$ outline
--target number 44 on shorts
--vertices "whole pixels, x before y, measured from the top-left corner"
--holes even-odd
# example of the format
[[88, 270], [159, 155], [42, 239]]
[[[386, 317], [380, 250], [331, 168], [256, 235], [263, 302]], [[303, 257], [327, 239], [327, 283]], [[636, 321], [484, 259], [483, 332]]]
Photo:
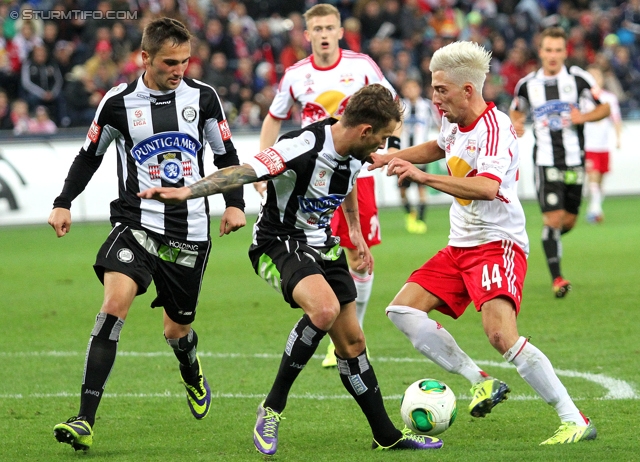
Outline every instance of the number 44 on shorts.
[[500, 273], [500, 267], [498, 264], [494, 264], [490, 275], [489, 264], [484, 264], [482, 271], [482, 286], [488, 291], [492, 289], [491, 284], [497, 284], [497, 288], [502, 288], [502, 277]]

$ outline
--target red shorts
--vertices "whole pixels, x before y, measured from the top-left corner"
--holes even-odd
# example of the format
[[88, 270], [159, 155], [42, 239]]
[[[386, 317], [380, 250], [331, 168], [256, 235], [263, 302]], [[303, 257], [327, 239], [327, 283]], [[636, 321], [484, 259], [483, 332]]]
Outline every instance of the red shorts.
[[[375, 183], [373, 175], [368, 177], [357, 178], [357, 194], [359, 214], [359, 219], [362, 233], [368, 246], [371, 247], [381, 243], [380, 226], [378, 216], [378, 211], [375, 198]], [[334, 236], [340, 237], [340, 245], [347, 248], [356, 249], [350, 239], [348, 225], [341, 206], [334, 214], [330, 225]]]
[[502, 240], [474, 247], [465, 248], [448, 246], [440, 251], [420, 268], [412, 273], [407, 282], [414, 282], [444, 301], [444, 305], [438, 306], [437, 310], [456, 319], [463, 314], [472, 300], [477, 311], [481, 311], [482, 304], [497, 297], [504, 297], [513, 301], [518, 315], [520, 308], [524, 280], [527, 269], [527, 261], [523, 250], [512, 241]]
[[609, 152], [599, 152], [585, 151], [585, 164], [587, 173], [595, 171], [604, 174], [609, 172]]

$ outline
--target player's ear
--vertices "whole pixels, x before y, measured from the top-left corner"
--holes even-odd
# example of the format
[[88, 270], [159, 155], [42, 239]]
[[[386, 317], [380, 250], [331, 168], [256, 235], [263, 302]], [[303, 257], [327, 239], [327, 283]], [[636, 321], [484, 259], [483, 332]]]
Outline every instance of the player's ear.
[[360, 128], [361, 132], [360, 136], [362, 137], [360, 138], [364, 138], [372, 134], [373, 134], [373, 127], [369, 124], [361, 124]]

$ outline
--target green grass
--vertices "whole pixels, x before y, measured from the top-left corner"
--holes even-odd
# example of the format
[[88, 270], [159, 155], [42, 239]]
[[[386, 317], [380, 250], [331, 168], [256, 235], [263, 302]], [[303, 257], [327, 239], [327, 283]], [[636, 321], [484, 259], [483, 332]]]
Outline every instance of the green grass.
[[[246, 255], [252, 226], [224, 238], [215, 238], [196, 320], [204, 369], [215, 393], [211, 414], [201, 422], [190, 417], [174, 357], [163, 339], [161, 313], [148, 308], [154, 291], [137, 298], [122, 331], [119, 355], [98, 414], [95, 444], [88, 453], [76, 453], [68, 446], [55, 443], [52, 426], [76, 413], [87, 340], [102, 300], [102, 289], [90, 266], [109, 229], [106, 224], [74, 224], [70, 235], [58, 240], [47, 226], [0, 228], [3, 255], [0, 267], [0, 365], [0, 461], [56, 461], [79, 460], [139, 461], [247, 461], [264, 459], [253, 449], [252, 436], [256, 407], [273, 382], [287, 335], [302, 312], [290, 309], [278, 295], [254, 274]], [[640, 339], [640, 215], [639, 197], [607, 198], [605, 223], [597, 227], [582, 222], [564, 238], [563, 270], [575, 288], [566, 299], [555, 300], [540, 245], [541, 218], [536, 204], [526, 203], [531, 252], [519, 327], [551, 360], [576, 403], [598, 425], [598, 440], [564, 447], [538, 447], [559, 425], [555, 412], [534, 394], [513, 368], [501, 368], [503, 361], [484, 338], [479, 315], [471, 306], [459, 321], [434, 314], [464, 349], [488, 371], [511, 384], [512, 398], [484, 419], [472, 419], [466, 412], [470, 385], [463, 378], [449, 374], [423, 358], [384, 316], [384, 309], [412, 271], [447, 243], [448, 208], [431, 207], [428, 218], [429, 232], [421, 237], [404, 232], [402, 214], [396, 210], [382, 210], [383, 245], [375, 248], [376, 279], [364, 326], [374, 365], [393, 420], [400, 426], [399, 397], [409, 384], [422, 377], [436, 377], [448, 383], [459, 396], [460, 416], [443, 436], [444, 449], [431, 453], [373, 453], [367, 422], [340, 383], [336, 372], [319, 367], [325, 343], [294, 385], [282, 426], [277, 461], [499, 461], [640, 460], [638, 435]], [[609, 392], [618, 397], [626, 384], [636, 393], [632, 399], [603, 399]]]

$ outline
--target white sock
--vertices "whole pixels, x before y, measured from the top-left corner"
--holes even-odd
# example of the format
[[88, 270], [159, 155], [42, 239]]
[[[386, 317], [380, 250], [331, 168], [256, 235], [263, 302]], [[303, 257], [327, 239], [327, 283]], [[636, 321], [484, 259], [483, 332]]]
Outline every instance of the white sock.
[[562, 422], [573, 422], [579, 425], [586, 425], [585, 419], [572, 400], [564, 386], [557, 376], [548, 358], [537, 348], [527, 341], [526, 337], [520, 337], [516, 343], [503, 355], [506, 361], [513, 363], [521, 376], [542, 398], [545, 402], [554, 407]]
[[449, 372], [460, 374], [466, 378], [473, 384], [483, 380], [488, 377], [457, 344], [453, 337], [437, 322], [429, 318], [427, 313], [407, 306], [392, 305], [386, 308], [386, 313], [389, 318], [409, 339], [417, 350], [425, 356]]
[[363, 322], [367, 307], [371, 294], [374, 274], [369, 275], [368, 273], [359, 273], [352, 271], [350, 271], [352, 277], [355, 283], [357, 291], [356, 306], [356, 315], [361, 328], [363, 327]]
[[599, 184], [595, 182], [589, 183], [590, 199], [588, 210], [589, 213], [597, 215], [602, 215], [602, 193]]

